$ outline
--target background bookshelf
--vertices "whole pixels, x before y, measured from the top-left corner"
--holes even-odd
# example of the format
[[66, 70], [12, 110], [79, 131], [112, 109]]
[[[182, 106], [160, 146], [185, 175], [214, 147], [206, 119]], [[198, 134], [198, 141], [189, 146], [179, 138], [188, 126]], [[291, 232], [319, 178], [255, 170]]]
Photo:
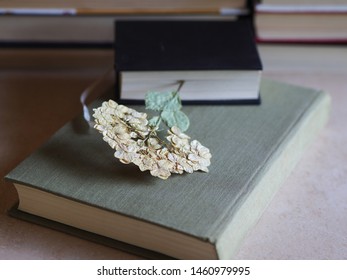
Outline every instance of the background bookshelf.
[[324, 0], [296, 0], [292, 1], [284, 0], [264, 0], [255, 5], [254, 14], [254, 19], [257, 39], [261, 42], [298, 43], [347, 43], [347, 0], [334, 0], [330, 1]]

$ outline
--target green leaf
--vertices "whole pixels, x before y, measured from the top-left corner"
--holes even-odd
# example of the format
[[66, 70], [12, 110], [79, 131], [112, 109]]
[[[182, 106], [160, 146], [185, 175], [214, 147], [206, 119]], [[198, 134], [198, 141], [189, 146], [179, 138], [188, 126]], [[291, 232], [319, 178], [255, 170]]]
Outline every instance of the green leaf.
[[162, 120], [164, 121], [167, 126], [171, 128], [171, 127], [176, 126], [183, 132], [187, 130], [190, 124], [189, 119], [186, 114], [181, 111], [172, 111], [168, 110], [162, 112], [161, 115]]
[[153, 127], [158, 127], [161, 119], [169, 127], [177, 126], [183, 131], [187, 130], [189, 126], [189, 120], [187, 116], [181, 111], [182, 106], [180, 98], [178, 92], [148, 92], [145, 97], [146, 109], [157, 111], [161, 112], [159, 117], [153, 117], [148, 123]]
[[173, 97], [173, 93], [171, 92], [148, 92], [145, 97], [145, 101], [146, 109], [157, 111], [161, 111], [164, 110], [165, 106], [171, 101]]
[[181, 101], [178, 94], [175, 94], [173, 91], [172, 95], [172, 99], [168, 101], [163, 110], [166, 111], [178, 111], [182, 108]]

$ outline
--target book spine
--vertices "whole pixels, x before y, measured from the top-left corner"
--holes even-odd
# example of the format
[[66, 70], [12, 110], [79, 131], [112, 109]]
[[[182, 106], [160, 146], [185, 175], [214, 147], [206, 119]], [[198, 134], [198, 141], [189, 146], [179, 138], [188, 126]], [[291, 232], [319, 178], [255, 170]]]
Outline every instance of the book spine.
[[271, 38], [263, 37], [257, 33], [256, 38], [256, 43], [267, 44], [306, 44], [310, 45], [317, 44], [325, 44], [330, 45], [346, 44], [347, 42], [347, 38], [338, 39], [322, 38], [309, 39], [301, 38], [287, 38], [283, 39], [277, 38]]
[[296, 6], [292, 5], [276, 5], [260, 4], [256, 6], [256, 12], [259, 13], [265, 13], [288, 14], [299, 14], [297, 13], [306, 14], [343, 14], [347, 13], [347, 5], [335, 6], [337, 5], [315, 5], [317, 6], [311, 5], [300, 5]]
[[75, 15], [77, 14], [77, 10], [73, 8], [64, 9], [54, 8], [0, 8], [0, 15], [18, 15], [16, 16], [25, 15], [37, 15], [35, 16], [44, 15], [54, 16], [71, 15]]

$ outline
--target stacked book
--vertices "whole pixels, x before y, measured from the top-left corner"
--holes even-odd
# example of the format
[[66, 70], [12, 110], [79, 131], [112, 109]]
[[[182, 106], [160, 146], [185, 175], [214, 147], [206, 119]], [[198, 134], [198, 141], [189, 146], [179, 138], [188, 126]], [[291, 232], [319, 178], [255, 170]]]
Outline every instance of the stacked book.
[[251, 22], [249, 18], [241, 18], [237, 20], [216, 21], [116, 21], [115, 63], [117, 87], [117, 97], [124, 103], [137, 103], [143, 101], [147, 91], [173, 91], [178, 88], [180, 81], [184, 81], [184, 85], [180, 90], [180, 96], [185, 103], [221, 103], [256, 104], [260, 102], [259, 90], [262, 68], [261, 61], [256, 46]]
[[347, 0], [308, 0], [304, 1], [298, 0], [291, 1], [287, 0], [263, 0], [255, 6], [255, 21], [257, 37], [260, 42], [309, 43], [347, 43]]
[[[115, 65], [116, 69], [118, 102], [142, 103], [145, 91], [176, 91], [178, 81], [185, 81], [181, 89], [182, 100], [188, 104], [182, 108], [192, 124], [188, 134], [209, 147], [212, 157], [209, 172], [170, 176], [166, 181], [156, 178], [129, 165], [124, 165], [114, 158], [112, 149], [104, 143], [100, 134], [92, 129], [83, 134], [68, 123], [40, 148], [21, 163], [5, 177], [16, 186], [19, 197], [19, 204], [11, 210], [11, 215], [104, 244], [151, 258], [208, 259], [230, 259], [234, 256], [246, 235], [256, 223], [278, 189], [328, 119], [330, 100], [326, 92], [261, 79], [261, 63], [250, 27], [249, 18], [236, 21], [178, 21], [116, 22]], [[131, 105], [138, 111], [145, 111], [144, 105]], [[91, 107], [99, 106], [103, 99], [94, 102]]]
[[246, 0], [217, 0], [213, 1], [203, 0], [145, 0], [141, 1], [107, 0], [71, 0], [67, 1], [53, 0], [49, 1], [35, 0], [28, 1], [18, 0], [2, 0], [0, 4], [0, 45], [16, 45], [64, 46], [111, 46], [114, 40], [114, 21], [120, 19], [146, 19], [161, 18], [184, 19], [190, 18], [207, 19], [217, 19], [222, 20], [249, 13]]

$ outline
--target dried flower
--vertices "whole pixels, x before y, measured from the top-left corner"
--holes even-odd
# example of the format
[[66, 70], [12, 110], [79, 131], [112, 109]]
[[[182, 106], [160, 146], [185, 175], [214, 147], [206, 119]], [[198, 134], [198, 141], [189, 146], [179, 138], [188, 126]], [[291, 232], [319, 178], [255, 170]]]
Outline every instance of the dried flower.
[[209, 149], [196, 140], [190, 142], [190, 137], [182, 132], [179, 128], [175, 126], [171, 127], [166, 138], [168, 141], [161, 140], [157, 133], [158, 127], [150, 125], [147, 119], [147, 114], [139, 112], [123, 105], [119, 105], [110, 99], [108, 102], [104, 102], [99, 108], [94, 109], [95, 127], [103, 136], [103, 140], [109, 144], [115, 151], [114, 156], [119, 159], [122, 163], [127, 164], [132, 163], [138, 166], [141, 171], [150, 171], [151, 175], [163, 179], [167, 179], [172, 173], [181, 174], [184, 172], [191, 173], [198, 170], [208, 172], [211, 156]]

